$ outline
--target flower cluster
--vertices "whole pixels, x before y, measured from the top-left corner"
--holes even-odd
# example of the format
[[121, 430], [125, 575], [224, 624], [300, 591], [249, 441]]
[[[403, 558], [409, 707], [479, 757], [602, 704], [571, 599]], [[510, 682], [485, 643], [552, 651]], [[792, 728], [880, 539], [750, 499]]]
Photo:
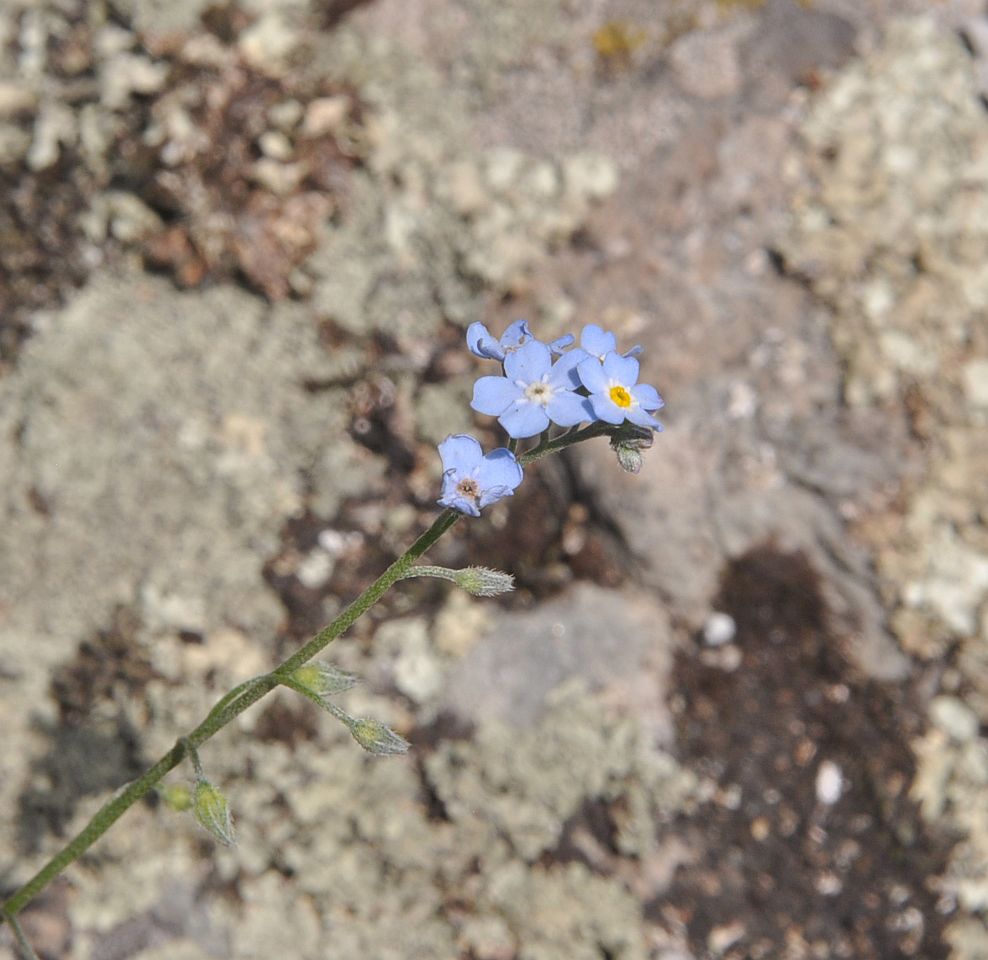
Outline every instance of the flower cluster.
[[496, 417], [510, 439], [509, 448], [499, 448], [485, 455], [478, 440], [468, 435], [449, 436], [438, 446], [443, 465], [442, 495], [439, 504], [478, 517], [482, 508], [512, 494], [523, 478], [522, 467], [514, 452], [519, 440], [539, 436], [547, 443], [552, 425], [567, 430], [583, 423], [613, 425], [612, 446], [617, 438], [618, 428], [627, 423], [638, 430], [626, 443], [636, 449], [650, 442], [651, 432], [663, 429], [653, 414], [665, 404], [654, 386], [638, 383], [640, 345], [619, 354], [615, 335], [593, 324], [584, 327], [578, 344], [571, 334], [546, 344], [534, 337], [523, 319], [511, 324], [500, 338], [495, 338], [483, 323], [473, 323], [466, 332], [467, 346], [476, 357], [501, 362], [501, 376], [483, 376], [475, 382], [471, 407], [477, 412]]

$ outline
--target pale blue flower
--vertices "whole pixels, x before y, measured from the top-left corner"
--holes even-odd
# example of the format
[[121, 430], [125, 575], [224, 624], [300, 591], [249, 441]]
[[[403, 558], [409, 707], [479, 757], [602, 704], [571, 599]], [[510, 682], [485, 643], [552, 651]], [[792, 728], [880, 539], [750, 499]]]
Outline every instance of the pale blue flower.
[[[597, 358], [601, 362], [608, 353], [617, 351], [617, 339], [613, 333], [603, 330], [599, 325], [589, 324], [583, 328], [580, 338], [580, 349], [584, 350], [589, 356]], [[639, 344], [624, 353], [624, 357], [633, 357], [642, 352], [642, 348]]]
[[551, 422], [564, 427], [595, 419], [589, 400], [574, 392], [580, 385], [575, 368], [584, 356], [577, 350], [565, 355], [553, 364], [550, 347], [534, 339], [507, 355], [504, 361], [505, 377], [481, 377], [475, 384], [471, 407], [481, 413], [496, 416], [510, 437], [517, 439], [534, 436], [546, 430]]
[[590, 394], [589, 400], [598, 419], [611, 424], [620, 424], [626, 420], [638, 426], [661, 430], [663, 426], [650, 414], [664, 406], [664, 402], [654, 387], [646, 384], [638, 384], [639, 364], [636, 359], [610, 351], [604, 357], [602, 362], [593, 357], [581, 361], [577, 368], [579, 378]]
[[468, 435], [450, 435], [438, 447], [443, 466], [442, 495], [438, 501], [440, 505], [452, 508], [474, 517], [479, 517], [481, 509], [507, 496], [511, 496], [523, 478], [522, 468], [513, 454], [505, 448], [496, 449], [484, 456], [480, 442]]
[[472, 323], [468, 328], [466, 334], [468, 349], [479, 358], [503, 361], [508, 354], [513, 352], [525, 344], [535, 339], [529, 331], [527, 321], [519, 320], [509, 325], [499, 340], [492, 335], [486, 325], [480, 322]]
[[[525, 320], [517, 320], [506, 329], [499, 340], [492, 335], [486, 325], [480, 322], [472, 323], [467, 330], [466, 337], [468, 348], [473, 354], [483, 359], [491, 359], [504, 362], [506, 356], [528, 343], [535, 341]], [[548, 346], [553, 353], [559, 354], [576, 340], [572, 335], [566, 335], [551, 342]]]

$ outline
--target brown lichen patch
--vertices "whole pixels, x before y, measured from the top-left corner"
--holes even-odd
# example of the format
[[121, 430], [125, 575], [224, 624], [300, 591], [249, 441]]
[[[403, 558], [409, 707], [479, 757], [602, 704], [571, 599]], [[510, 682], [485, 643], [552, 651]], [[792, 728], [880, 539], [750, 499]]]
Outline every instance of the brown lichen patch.
[[[110, 627], [81, 642], [74, 658], [56, 670], [51, 681], [51, 693], [59, 712], [59, 725], [44, 729], [50, 740], [49, 750], [31, 764], [31, 770], [19, 800], [17, 840], [23, 853], [38, 850], [44, 833], [62, 834], [81, 798], [114, 789], [138, 775], [144, 768], [138, 733], [120, 710], [124, 701], [136, 701], [149, 681], [158, 676], [136, 638], [139, 623], [131, 610], [119, 608]], [[98, 707], [111, 703], [110, 716]]]
[[[314, 87], [291, 78], [271, 78], [234, 59], [221, 69], [181, 65], [172, 90], [150, 105], [149, 122], [160, 138], [134, 185], [166, 223], [166, 227], [148, 238], [143, 249], [149, 265], [167, 270], [182, 286], [195, 286], [207, 279], [238, 277], [272, 300], [290, 296], [290, 274], [314, 246], [318, 227], [332, 213], [356, 159], [339, 144], [342, 126], [359, 123], [359, 108], [354, 98], [344, 90], [326, 85]], [[298, 103], [298, 122], [273, 125], [270, 117], [287, 102]], [[165, 132], [176, 117], [191, 125], [195, 133], [180, 141]], [[144, 143], [132, 142], [122, 146], [135, 156], [149, 153]], [[330, 113], [335, 113], [336, 129], [327, 127]]]
[[277, 741], [293, 747], [302, 742], [314, 739], [318, 735], [320, 717], [319, 712], [313, 704], [306, 702], [292, 702], [283, 697], [277, 697], [262, 712], [252, 732], [256, 738], [266, 742]]
[[[147, 266], [167, 272], [182, 287], [222, 280], [237, 280], [273, 300], [291, 296], [290, 275], [315, 245], [319, 226], [336, 211], [350, 170], [359, 162], [351, 146], [362, 123], [361, 106], [350, 89], [293, 74], [272, 78], [247, 61], [236, 42], [245, 22], [227, 23], [217, 7], [205, 12], [203, 36], [172, 36], [168, 42], [138, 46], [138, 37], [121, 24], [113, 25], [125, 48], [113, 54], [98, 51], [100, 19], [83, 4], [68, 2], [57, 15], [47, 51], [53, 98], [33, 103], [8, 122], [8, 155], [0, 159], [0, 366], [11, 363], [30, 331], [30, 315], [57, 306], [96, 269], [119, 260], [128, 251], [139, 253]], [[14, 42], [11, 57], [25, 55]]]
[[831, 629], [818, 575], [803, 554], [782, 552], [769, 543], [734, 560], [725, 571], [715, 608], [732, 616], [738, 629], [734, 642], [740, 662], [689, 651], [680, 655], [672, 687], [681, 690], [677, 721], [683, 758], [717, 783], [717, 795], [701, 811], [695, 836], [703, 851], [697, 865], [680, 871], [665, 903], [673, 905], [698, 948], [739, 935], [721, 955], [734, 958], [790, 956], [797, 946], [814, 956], [866, 958], [947, 956], [942, 932], [946, 917], [937, 909], [936, 878], [943, 871], [948, 845], [928, 834], [907, 794], [915, 763], [908, 744], [919, 724], [914, 695], [906, 688], [884, 686], [857, 676], [842, 652], [840, 639]]
[[134, 613], [127, 608], [118, 608], [112, 626], [80, 644], [75, 657], [56, 671], [51, 680], [51, 690], [63, 724], [76, 725], [84, 723], [98, 704], [115, 701], [123, 697], [137, 697], [144, 688], [157, 674], [136, 638], [139, 623]]
[[67, 156], [51, 168], [31, 175], [22, 164], [0, 165], [0, 368], [11, 362], [30, 331], [29, 317], [35, 311], [57, 304], [67, 292], [81, 282], [89, 270], [82, 257], [76, 221], [85, 208], [85, 193], [80, 183], [80, 173], [74, 158]]
[[482, 559], [485, 565], [512, 572], [516, 579], [516, 590], [536, 599], [544, 599], [556, 594], [575, 579], [587, 579], [605, 586], [617, 587], [627, 579], [631, 566], [614, 532], [593, 509], [571, 472], [559, 460], [544, 460], [527, 469], [525, 481], [513, 497], [505, 501], [497, 522], [488, 519], [478, 524], [469, 524], [459, 534], [467, 541], [466, 555]]
[[360, 7], [368, 4], [372, 0], [317, 0], [315, 7], [322, 29], [331, 29], [338, 25], [349, 14]]

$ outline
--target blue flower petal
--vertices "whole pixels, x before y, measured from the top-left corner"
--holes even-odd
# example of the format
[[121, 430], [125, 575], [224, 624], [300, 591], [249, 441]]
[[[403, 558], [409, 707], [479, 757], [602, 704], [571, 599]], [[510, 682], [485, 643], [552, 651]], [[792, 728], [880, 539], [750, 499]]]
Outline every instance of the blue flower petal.
[[523, 399], [517, 401], [497, 418], [511, 438], [520, 439], [538, 435], [549, 427], [550, 419], [541, 405]]
[[578, 364], [578, 375], [583, 385], [593, 394], [604, 393], [609, 389], [610, 381], [604, 372], [601, 362], [593, 357], [589, 357]]
[[612, 351], [605, 356], [603, 362], [604, 373], [611, 379], [628, 388], [637, 383], [639, 372], [639, 364], [637, 360], [631, 357], [624, 357]]
[[513, 495], [514, 491], [506, 487], [492, 487], [484, 490], [479, 499], [479, 507], [483, 508], [506, 497]]
[[521, 396], [522, 391], [516, 384], [504, 377], [492, 376], [487, 376], [478, 379], [475, 383], [471, 407], [478, 412], [494, 416], [500, 415], [516, 400]]
[[509, 379], [526, 383], [530, 383], [541, 379], [543, 375], [549, 372], [551, 365], [551, 354], [548, 346], [538, 340], [531, 340], [513, 352], [507, 355], [504, 362], [505, 372]]
[[636, 345], [624, 353], [624, 357], [636, 357], [643, 352], [643, 347], [640, 345]]
[[453, 492], [447, 494], [444, 489], [443, 495], [436, 501], [442, 506], [455, 509], [461, 512], [474, 517], [480, 517], [480, 512], [478, 506], [474, 501]]
[[514, 454], [505, 448], [498, 448], [489, 453], [484, 457], [478, 477], [478, 481], [482, 488], [489, 486], [507, 489], [510, 494], [521, 482], [523, 478], [523, 471]]
[[657, 410], [664, 406], [664, 402], [656, 389], [650, 385], [646, 384], [638, 384], [630, 389], [630, 393], [640, 406], [646, 410]]
[[479, 322], [473, 322], [467, 329], [466, 337], [468, 348], [474, 355], [484, 359], [504, 360], [504, 352], [486, 326]]
[[563, 427], [571, 427], [585, 421], [591, 421], [595, 419], [594, 410], [588, 399], [568, 391], [562, 391], [555, 394], [544, 409], [553, 423]]
[[567, 334], [552, 341], [548, 344], [551, 352], [558, 355], [575, 342], [575, 337], [571, 334]]
[[619, 407], [607, 396], [601, 393], [593, 393], [589, 399], [595, 414], [598, 419], [611, 424], [619, 424], [625, 421], [625, 410]]
[[584, 360], [588, 359], [589, 355], [581, 348], [576, 348], [559, 358], [550, 370], [549, 382], [554, 388], [571, 390], [580, 388], [581, 383], [577, 370], [578, 365]]
[[512, 322], [502, 335], [500, 339], [500, 346], [505, 353], [518, 348], [533, 338], [528, 328], [527, 321], [522, 319]]
[[661, 423], [653, 417], [641, 407], [631, 407], [626, 412], [627, 419], [631, 422], [639, 426], [653, 429], [660, 431], [663, 429]]
[[586, 325], [581, 334], [580, 343], [581, 347], [594, 357], [603, 358], [607, 353], [616, 350], [616, 338], [614, 334], [605, 331], [596, 324]]
[[444, 485], [446, 479], [452, 472], [468, 473], [479, 467], [483, 459], [483, 453], [480, 443], [474, 438], [468, 435], [449, 435], [438, 447], [444, 469]]

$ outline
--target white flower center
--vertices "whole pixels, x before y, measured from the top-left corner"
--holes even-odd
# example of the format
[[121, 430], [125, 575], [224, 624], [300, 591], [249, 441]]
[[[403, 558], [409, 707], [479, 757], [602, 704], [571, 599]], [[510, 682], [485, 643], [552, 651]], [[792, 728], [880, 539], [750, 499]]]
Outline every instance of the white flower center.
[[524, 388], [524, 396], [531, 402], [544, 406], [548, 404], [552, 398], [554, 394], [553, 388], [543, 380], [528, 383]]
[[459, 481], [456, 486], [456, 490], [458, 494], [468, 499], [476, 500], [479, 496], [480, 491], [477, 481], [470, 476]]

